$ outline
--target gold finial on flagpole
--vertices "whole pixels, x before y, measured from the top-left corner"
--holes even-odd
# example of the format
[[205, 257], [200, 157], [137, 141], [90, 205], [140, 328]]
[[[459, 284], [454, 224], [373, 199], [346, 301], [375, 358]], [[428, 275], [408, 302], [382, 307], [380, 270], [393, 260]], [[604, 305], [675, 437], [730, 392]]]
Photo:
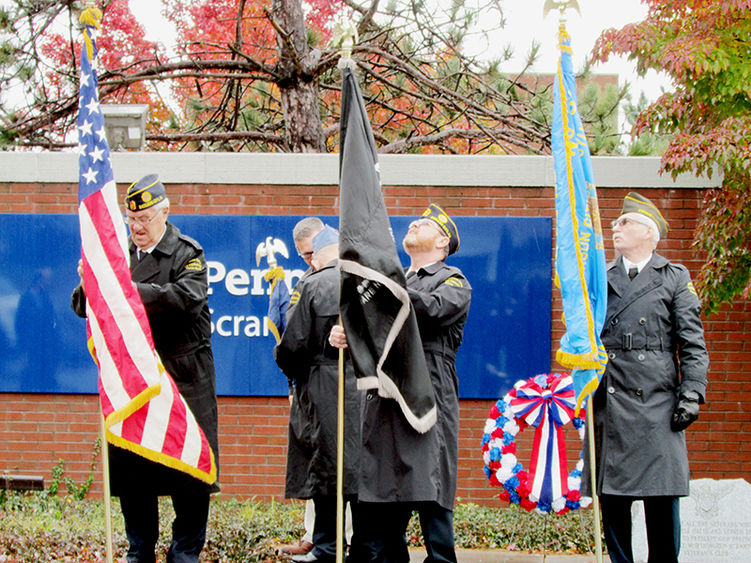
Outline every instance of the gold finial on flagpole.
[[357, 28], [352, 20], [346, 16], [342, 16], [335, 22], [332, 39], [333, 46], [341, 45], [341, 54], [339, 63], [339, 67], [348, 66], [352, 67], [353, 64], [351, 56], [353, 47], [358, 42], [358, 33]]
[[103, 15], [101, 10], [96, 6], [96, 2], [93, 0], [86, 0], [84, 8], [79, 17], [79, 21], [84, 26], [82, 31], [83, 33], [84, 44], [90, 61], [94, 56], [92, 38], [88, 29], [89, 26], [100, 29]]
[[559, 12], [559, 20], [563, 26], [565, 23], [565, 11], [570, 8], [575, 9], [581, 16], [581, 12], [577, 0], [545, 0], [543, 8], [543, 17], [547, 17], [548, 13], [552, 10], [557, 9]]
[[97, 6], [95, 0], [86, 0], [83, 11], [81, 13], [79, 20], [82, 24], [93, 26], [98, 29], [100, 28], [103, 15], [101, 10]]

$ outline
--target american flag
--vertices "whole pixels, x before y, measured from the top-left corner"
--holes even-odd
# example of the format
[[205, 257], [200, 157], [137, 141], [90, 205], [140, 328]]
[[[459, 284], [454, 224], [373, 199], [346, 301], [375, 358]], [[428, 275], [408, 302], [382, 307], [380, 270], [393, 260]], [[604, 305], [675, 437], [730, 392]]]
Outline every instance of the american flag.
[[148, 320], [140, 297], [131, 280], [127, 237], [123, 218], [119, 208], [102, 114], [99, 104], [96, 71], [96, 45], [93, 34], [99, 22], [85, 13], [82, 18], [86, 23], [81, 60], [80, 95], [77, 125], [79, 136], [79, 215], [82, 246], [83, 282], [87, 299], [87, 328], [89, 348], [99, 368], [99, 392], [108, 442], [154, 461], [185, 472], [210, 484], [216, 480], [216, 466], [213, 453], [206, 438], [173, 381], [162, 365], [155, 350]]

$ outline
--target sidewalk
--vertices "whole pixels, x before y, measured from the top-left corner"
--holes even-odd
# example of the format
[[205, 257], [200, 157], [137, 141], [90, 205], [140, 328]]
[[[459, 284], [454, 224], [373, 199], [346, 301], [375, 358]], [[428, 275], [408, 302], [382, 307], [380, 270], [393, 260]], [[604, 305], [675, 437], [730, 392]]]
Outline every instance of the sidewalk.
[[[582, 555], [542, 554], [533, 554], [522, 552], [515, 552], [500, 550], [457, 550], [458, 563], [596, 563], [596, 556], [592, 554]], [[410, 549], [410, 563], [421, 563], [426, 557], [425, 549]], [[603, 555], [603, 563], [610, 563], [609, 556]]]

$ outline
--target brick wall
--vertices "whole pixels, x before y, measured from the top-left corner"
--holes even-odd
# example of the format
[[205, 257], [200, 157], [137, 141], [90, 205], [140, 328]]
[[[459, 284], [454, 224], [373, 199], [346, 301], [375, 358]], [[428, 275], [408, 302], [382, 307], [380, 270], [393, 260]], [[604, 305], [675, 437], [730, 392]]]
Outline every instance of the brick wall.
[[[741, 300], [704, 320], [711, 361], [708, 403], [702, 410], [701, 418], [687, 431], [693, 477], [731, 478], [748, 477], [748, 465], [751, 461], [751, 383], [747, 366], [751, 364], [751, 304]], [[66, 473], [79, 483], [86, 478], [99, 426], [97, 397], [86, 395], [32, 395], [4, 394], [0, 399], [0, 471], [43, 475], [48, 484], [52, 468], [60, 458], [66, 462]], [[283, 496], [286, 444], [287, 398], [223, 397], [219, 399], [221, 466], [221, 478], [224, 494], [246, 498], [279, 499]], [[249, 185], [235, 184], [169, 184], [173, 213], [256, 214], [310, 214], [333, 215], [339, 213], [336, 186]], [[502, 187], [410, 187], [385, 185], [384, 192], [389, 212], [394, 215], [412, 215], [422, 211], [428, 201], [438, 201], [454, 215], [489, 216], [554, 216], [552, 188]], [[660, 244], [660, 252], [670, 259], [684, 263], [695, 274], [701, 262], [689, 245], [700, 209], [702, 188], [636, 188], [662, 208], [671, 227], [670, 238]], [[479, 446], [483, 425], [492, 401], [468, 400], [461, 402], [459, 481], [459, 499], [489, 504], [500, 503], [484, 477]], [[65, 183], [0, 183], [0, 213], [74, 213], [76, 208], [75, 186]], [[609, 224], [618, 214], [624, 195], [633, 188], [599, 188], [600, 208], [607, 241], [610, 236]], [[562, 332], [560, 299], [554, 289], [552, 339], [554, 351]], [[519, 434], [520, 459], [525, 459], [532, 433]], [[568, 436], [570, 459], [579, 454], [575, 432]], [[101, 490], [98, 476], [93, 490]], [[560, 370], [551, 359], [551, 370]], [[613, 256], [608, 243], [608, 258]]]

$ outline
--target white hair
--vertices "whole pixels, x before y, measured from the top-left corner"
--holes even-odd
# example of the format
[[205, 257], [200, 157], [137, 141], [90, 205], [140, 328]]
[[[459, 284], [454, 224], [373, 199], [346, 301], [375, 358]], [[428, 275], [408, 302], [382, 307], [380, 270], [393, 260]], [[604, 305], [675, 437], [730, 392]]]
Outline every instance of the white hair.
[[300, 241], [316, 234], [324, 228], [324, 224], [320, 218], [316, 217], [306, 217], [299, 221], [293, 228], [293, 241]]
[[169, 200], [166, 196], [164, 199], [153, 206], [152, 205], [151, 209], [156, 210], [160, 210], [166, 207], [169, 207]]
[[652, 246], [655, 250], [660, 239], [660, 234], [658, 224], [652, 219], [639, 213], [634, 212], [630, 212], [622, 215], [621, 217], [625, 217], [635, 222], [646, 226], [650, 231]]

